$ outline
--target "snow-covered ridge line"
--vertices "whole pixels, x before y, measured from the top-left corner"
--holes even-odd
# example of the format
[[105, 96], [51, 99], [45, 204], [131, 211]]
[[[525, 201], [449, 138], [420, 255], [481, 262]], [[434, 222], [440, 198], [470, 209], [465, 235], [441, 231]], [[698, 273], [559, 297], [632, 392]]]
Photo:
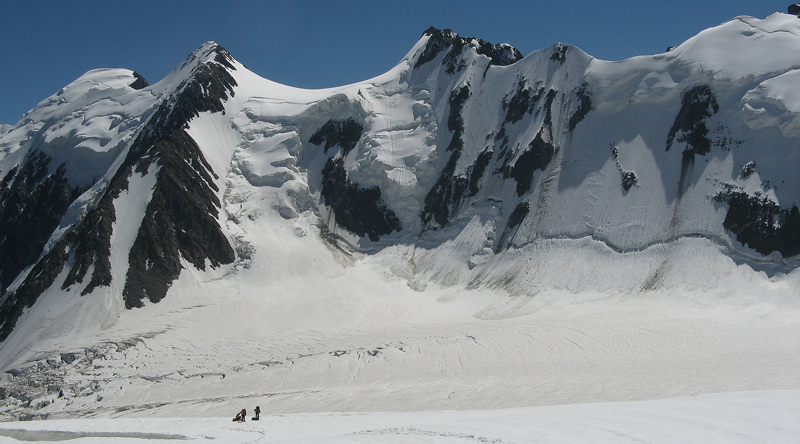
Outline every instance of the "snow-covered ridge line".
[[[65, 280], [59, 286], [66, 291], [76, 284], [81, 285], [80, 295], [87, 295], [99, 286], [111, 286], [111, 236], [113, 224], [116, 220], [114, 202], [128, 186], [128, 179], [133, 172], [146, 173], [152, 161], [161, 164], [172, 162], [172, 169], [179, 170], [168, 175], [154, 172], [160, 179], [171, 182], [185, 180], [179, 178], [199, 174], [201, 179], [189, 179], [194, 185], [191, 193], [200, 193], [204, 182], [212, 187], [200, 205], [220, 205], [214, 193], [216, 188], [208, 172], [209, 167], [200, 154], [198, 159], [188, 164], [183, 164], [197, 147], [183, 128], [192, 117], [207, 110], [219, 110], [235, 82], [227, 73], [226, 69], [233, 69], [230, 55], [213, 42], [208, 42], [196, 51], [164, 81], [154, 86], [153, 90], [163, 89], [159, 97], [132, 141], [122, 149], [113, 169], [108, 171], [104, 189], [92, 190], [94, 205], [84, 206], [81, 217], [60, 231], [66, 233], [56, 242], [50, 242], [51, 249], [42, 249], [35, 266], [28, 268], [7, 291], [2, 308], [3, 327], [0, 335], [4, 338], [11, 332], [24, 306], [30, 306], [42, 290], [54, 284], [58, 275], [68, 262], [72, 262]], [[158, 301], [166, 291], [147, 277], [147, 288], [136, 275], [139, 268], [130, 265], [125, 281], [125, 291], [132, 285], [140, 285], [134, 296], [122, 295], [129, 307], [139, 305], [142, 296]], [[133, 244], [129, 260], [141, 267], [151, 262], [142, 250], [142, 240]], [[232, 250], [228, 246], [228, 251], [220, 250], [226, 261], [232, 261]], [[160, 212], [153, 202], [147, 207], [150, 214]], [[11, 187], [27, 179], [29, 175], [14, 179]], [[169, 184], [169, 193], [178, 192], [183, 186], [175, 187]], [[195, 259], [194, 266], [203, 267], [205, 259]], [[141, 78], [134, 76], [133, 85], [141, 85]], [[50, 216], [60, 218], [67, 210], [63, 210]], [[212, 254], [212, 264], [218, 265], [217, 254]], [[162, 257], [167, 249], [159, 248], [157, 255]], [[207, 209], [198, 214], [213, 213], [214, 209]], [[89, 282], [83, 283], [87, 273], [91, 276]], [[180, 160], [169, 161], [175, 156], [180, 156]], [[8, 181], [13, 177], [10, 173], [4, 180]], [[77, 198], [78, 193], [73, 193], [72, 201]], [[21, 236], [18, 241], [30, 241]], [[33, 212], [39, 208], [28, 206]], [[48, 231], [39, 229], [39, 235]], [[180, 269], [180, 263], [171, 266]], [[64, 176], [56, 170], [57, 177]], [[129, 254], [123, 256], [127, 262]], [[139, 230], [138, 226], [129, 229]]]
[[[800, 18], [776, 13], [762, 20], [737, 18], [701, 33], [666, 53], [614, 62], [599, 61], [574, 46], [559, 44], [523, 56], [511, 46], [462, 37], [450, 30], [428, 29], [400, 63], [382, 76], [343, 87], [312, 91], [278, 85], [251, 72], [213, 41], [204, 44], [163, 80], [151, 85], [129, 70], [93, 70], [35, 108], [18, 125], [0, 134], [0, 299], [0, 364], [20, 363], [62, 349], [73, 340], [89, 349], [101, 338], [138, 337], [152, 312], [173, 319], [162, 303], [174, 307], [176, 313], [205, 311], [186, 301], [211, 299], [211, 307], [234, 305], [244, 291], [268, 321], [282, 325], [280, 295], [306, 292], [306, 280], [334, 292], [349, 272], [370, 283], [371, 275], [419, 292], [421, 297], [439, 286], [491, 291], [534, 301], [549, 291], [642, 293], [700, 288], [710, 291], [721, 279], [792, 283], [800, 261], [800, 184], [795, 161], [800, 139], [800, 96], [791, 92], [800, 66]], [[532, 310], [529, 303], [487, 302], [469, 313], [483, 320], [507, 319]]]

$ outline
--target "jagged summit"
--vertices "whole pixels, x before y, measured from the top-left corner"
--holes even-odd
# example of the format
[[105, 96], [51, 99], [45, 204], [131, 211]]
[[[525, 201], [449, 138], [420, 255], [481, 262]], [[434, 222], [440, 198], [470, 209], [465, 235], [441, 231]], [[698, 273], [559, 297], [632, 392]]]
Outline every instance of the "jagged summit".
[[523, 58], [522, 54], [514, 47], [505, 43], [494, 45], [481, 39], [472, 37], [461, 37], [450, 29], [440, 30], [434, 27], [430, 27], [423, 33], [423, 37], [429, 37], [423, 50], [416, 60], [413, 68], [417, 68], [434, 59], [440, 52], [445, 51], [443, 63], [447, 63], [450, 71], [455, 70], [456, 61], [464, 50], [469, 49], [490, 58], [492, 65], [504, 66], [513, 64]]
[[[234, 59], [223, 47], [216, 42], [209, 41], [201, 45], [188, 56], [168, 77], [176, 73], [195, 72], [199, 66], [206, 64], [213, 61], [227, 66], [232, 69], [234, 68], [230, 64]], [[181, 75], [186, 77], [186, 73]]]
[[150, 124], [150, 130], [155, 128], [164, 129], [176, 129], [181, 128], [200, 113], [205, 111], [216, 112], [222, 111], [224, 102], [235, 94], [234, 89], [237, 84], [230, 72], [237, 70], [232, 63], [236, 61], [226, 50], [214, 42], [208, 42], [193, 52], [181, 66], [173, 72], [173, 75], [180, 74], [181, 79], [174, 91], [160, 106], [159, 111], [155, 117], [156, 121]]

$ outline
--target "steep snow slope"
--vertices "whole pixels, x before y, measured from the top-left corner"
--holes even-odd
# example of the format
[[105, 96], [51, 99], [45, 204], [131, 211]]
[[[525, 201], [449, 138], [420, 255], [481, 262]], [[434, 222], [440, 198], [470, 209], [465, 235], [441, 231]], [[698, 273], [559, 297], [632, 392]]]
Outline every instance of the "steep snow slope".
[[[139, 76], [131, 85], [143, 88], [137, 95], [158, 99], [143, 100], [140, 125], [129, 126], [112, 153], [112, 161], [103, 175], [96, 171], [75, 176], [70, 170], [89, 170], [103, 162], [79, 163], [71, 169], [67, 161], [53, 168], [53, 159], [66, 154], [61, 149], [52, 154], [53, 144], [60, 146], [62, 137], [77, 143], [77, 151], [85, 144], [98, 150], [105, 143], [94, 143], [92, 138], [108, 119], [85, 120], [85, 111], [70, 111], [76, 104], [64, 101], [68, 112], [67, 124], [56, 125], [55, 136], [42, 135], [25, 119], [3, 139], [10, 138], [3, 161], [8, 169], [3, 180], [3, 223], [6, 234], [3, 238], [4, 269], [2, 317], [2, 338], [10, 333], [24, 307], [32, 305], [42, 293], [51, 290], [86, 295], [101, 287], [107, 298], [118, 299], [120, 288], [127, 307], [139, 306], [143, 297], [158, 302], [181, 269], [179, 255], [201, 269], [208, 258], [212, 265], [233, 260], [233, 251], [215, 221], [209, 220], [220, 205], [208, 166], [195, 143], [183, 128], [188, 120], [202, 111], [216, 108], [229, 85], [221, 67], [227, 55], [215, 45], [206, 45], [198, 50], [168, 77], [150, 88]], [[143, 199], [144, 215], [136, 215], [142, 224], [129, 224], [127, 219], [122, 225], [133, 232], [118, 233], [116, 201], [125, 190], [136, 199]], [[102, 71], [89, 73], [74, 83], [75, 96], [81, 99], [96, 89], [121, 94], [99, 80], [120, 76]], [[131, 189], [132, 176], [155, 175], [154, 188]], [[112, 232], [120, 239], [135, 238], [122, 254], [111, 255], [120, 248], [111, 244]], [[51, 102], [60, 103], [61, 99], [50, 98], [31, 113], [48, 115]], [[112, 282], [112, 268], [128, 270], [122, 281]], [[87, 129], [72, 129], [72, 120], [88, 121]], [[132, 87], [126, 85], [119, 103], [126, 103]], [[28, 143], [33, 136], [19, 137], [24, 131], [45, 139]], [[92, 183], [84, 184], [79, 179], [92, 176]], [[121, 258], [124, 262], [112, 264], [111, 258]], [[201, 246], [197, 236], [206, 236]], [[218, 96], [209, 99], [209, 90]]]
[[[800, 180], [796, 174], [800, 101], [792, 86], [800, 66], [800, 19], [778, 12], [763, 20], [743, 16], [701, 33], [668, 53], [614, 62], [596, 60], [573, 46], [558, 44], [523, 57], [511, 45], [495, 45], [431, 27], [392, 71], [368, 81], [325, 90], [300, 90], [259, 78], [212, 41], [202, 46], [164, 80], [152, 86], [129, 70], [93, 70], [38, 106], [0, 137], [0, 281], [2, 285], [0, 366], [10, 371], [4, 393], [7, 414], [100, 414], [154, 408], [174, 414], [189, 405], [214, 413], [233, 404], [237, 395], [272, 401], [274, 411], [389, 409], [483, 407], [647, 398], [744, 389], [797, 388], [796, 366]], [[645, 363], [613, 343], [663, 351]], [[486, 387], [472, 398], [456, 394], [464, 387]], [[764, 367], [751, 367], [727, 357], [737, 354]], [[544, 382], [524, 376], [531, 367]], [[654, 335], [640, 332], [657, 321]], [[557, 326], [543, 331], [535, 323]]]

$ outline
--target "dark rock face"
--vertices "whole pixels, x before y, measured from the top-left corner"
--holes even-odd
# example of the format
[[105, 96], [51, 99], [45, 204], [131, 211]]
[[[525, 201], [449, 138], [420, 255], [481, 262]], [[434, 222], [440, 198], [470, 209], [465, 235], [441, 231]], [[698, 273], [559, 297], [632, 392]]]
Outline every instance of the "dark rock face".
[[217, 45], [215, 61], [199, 65], [193, 75], [177, 89], [181, 92], [170, 101], [163, 103], [155, 116], [155, 120], [151, 126], [154, 129], [173, 130], [183, 128], [192, 118], [196, 117], [202, 112], [224, 112], [224, 104], [229, 98], [234, 96], [234, 87], [238, 85], [228, 70], [233, 70], [232, 56], [225, 50]]
[[448, 129], [453, 132], [453, 136], [447, 148], [452, 153], [435, 184], [426, 196], [422, 213], [420, 214], [423, 224], [427, 226], [434, 222], [433, 227], [442, 227], [449, 223], [451, 212], [460, 202], [464, 198], [474, 196], [478, 190], [477, 185], [492, 157], [492, 151], [484, 151], [467, 171], [466, 176], [458, 176], [454, 175], [457, 162], [461, 156], [464, 144], [463, 136], [464, 128], [464, 121], [462, 113], [464, 104], [471, 94], [469, 86], [465, 85], [451, 92], [449, 100], [450, 109], [448, 119]]
[[570, 118], [568, 125], [570, 131], [573, 131], [579, 122], [582, 121], [591, 110], [593, 105], [592, 104], [591, 93], [588, 89], [588, 84], [584, 83], [576, 92], [576, 96], [578, 97], [579, 103], [578, 107], [575, 112]]
[[526, 113], [531, 114], [535, 108], [536, 103], [540, 100], [544, 92], [544, 88], [540, 87], [535, 91], [530, 87], [526, 87], [522, 82], [517, 85], [517, 89], [513, 95], [508, 99], [503, 101], [503, 107], [506, 111], [506, 115], [504, 123], [515, 123], [522, 119]]
[[38, 259], [51, 234], [58, 226], [69, 206], [80, 194], [80, 189], [70, 187], [64, 176], [65, 172], [64, 165], [60, 165], [54, 172], [50, 172], [50, 157], [39, 151], [34, 151], [20, 165], [7, 173], [0, 184], [0, 252], [0, 294], [2, 294], [19, 273]]
[[136, 72], [133, 72], [133, 76], [134, 76], [136, 80], [132, 83], [129, 86], [134, 89], [139, 90], [149, 86], [149, 84], [141, 75]]
[[527, 148], [519, 157], [508, 173], [507, 177], [514, 178], [517, 183], [516, 188], [517, 196], [521, 196], [529, 191], [532, 185], [534, 172], [537, 170], [543, 171], [551, 161], [555, 154], [555, 148], [553, 144], [546, 141], [542, 138], [543, 128], [537, 135]]
[[566, 61], [566, 55], [568, 50], [568, 46], [561, 43], [554, 45], [553, 53], [550, 58], [551, 60], [556, 61], [562, 64]]
[[709, 130], [706, 124], [706, 120], [718, 112], [719, 108], [715, 97], [710, 87], [706, 85], [699, 85], [682, 92], [682, 105], [668, 134], [665, 151], [669, 151], [674, 142], [687, 143], [682, 155], [681, 172], [679, 181], [678, 198], [682, 196], [688, 185], [687, 181], [695, 161], [695, 155], [707, 155], [711, 150], [712, 142], [708, 137]]
[[756, 162], [752, 161], [750, 161], [743, 166], [740, 171], [739, 176], [742, 179], [746, 179], [750, 177], [755, 171], [756, 167]]
[[129, 265], [123, 296], [127, 308], [142, 306], [145, 298], [155, 303], [162, 299], [181, 271], [180, 256], [197, 268], [203, 270], [207, 259], [213, 267], [234, 262], [235, 254], [217, 221], [220, 203], [216, 195], [218, 188], [214, 182], [216, 176], [197, 145], [184, 129], [190, 119], [205, 111], [218, 112], [224, 111], [224, 103], [234, 92], [235, 81], [226, 69], [234, 69], [231, 55], [218, 45], [214, 61], [199, 65], [197, 70], [176, 98], [172, 107], [161, 106], [141, 138], [137, 140], [130, 151], [140, 155], [134, 166], [136, 172], [145, 174], [152, 162], [160, 166], [152, 197], [129, 256]]
[[493, 152], [488, 150], [479, 154], [475, 162], [468, 167], [464, 175], [453, 175], [459, 155], [453, 154], [442, 172], [439, 179], [425, 199], [425, 205], [421, 217], [424, 224], [429, 225], [432, 221], [435, 223], [434, 227], [442, 227], [450, 223], [450, 217], [464, 199], [475, 196], [479, 190], [478, 184], [493, 156]]
[[86, 263], [73, 267], [74, 282], [81, 282], [91, 263], [95, 264], [93, 276], [83, 292], [87, 293], [99, 285], [109, 285], [111, 278], [110, 269], [106, 270], [109, 255], [111, 228], [109, 220], [113, 221], [113, 200], [128, 187], [128, 179], [133, 172], [145, 174], [153, 162], [160, 166], [153, 193], [129, 256], [129, 267], [123, 292], [126, 308], [141, 307], [145, 299], [158, 303], [165, 295], [171, 284], [181, 274], [180, 256], [199, 269], [205, 269], [206, 258], [213, 267], [233, 262], [235, 253], [218, 225], [217, 220], [220, 203], [216, 195], [218, 188], [214, 183], [215, 175], [196, 144], [184, 129], [189, 120], [206, 111], [219, 112], [224, 110], [224, 103], [234, 92], [235, 81], [227, 70], [233, 68], [231, 55], [217, 45], [214, 61], [199, 65], [194, 74], [180, 87], [177, 95], [160, 106], [131, 148], [128, 157], [96, 209], [97, 213], [86, 216], [98, 218], [108, 226], [85, 235], [96, 248], [84, 247], [91, 250], [80, 255]]
[[425, 197], [423, 210], [420, 215], [423, 224], [427, 226], [432, 225], [433, 228], [445, 227], [448, 224], [451, 211], [456, 204], [458, 199], [456, 197], [463, 184], [453, 175], [457, 161], [460, 156], [460, 152], [452, 155], [443, 169], [437, 181]]
[[464, 196], [465, 198], [475, 196], [479, 190], [478, 184], [490, 162], [493, 156], [493, 152], [488, 150], [479, 154], [474, 164], [469, 168], [467, 173], [468, 181], [468, 191]]
[[450, 29], [440, 30], [434, 27], [429, 27], [422, 35], [431, 37], [415, 63], [414, 70], [431, 61], [442, 51], [454, 44], [459, 37]]
[[630, 171], [626, 171], [622, 166], [619, 159], [619, 152], [618, 147], [612, 144], [612, 157], [614, 160], [621, 175], [621, 184], [623, 188], [627, 193], [630, 189], [638, 183], [638, 179], [634, 172]]
[[82, 283], [86, 274], [93, 265], [94, 270], [86, 287], [82, 290], [81, 295], [89, 294], [96, 288], [100, 286], [110, 286], [112, 278], [110, 256], [111, 238], [113, 227], [116, 217], [113, 200], [117, 198], [120, 192], [128, 188], [128, 178], [130, 174], [130, 166], [124, 169], [128, 174], [117, 174], [103, 199], [86, 216], [80, 226], [65, 237], [64, 241], [72, 245], [74, 262], [62, 286], [62, 290], [67, 290], [73, 285]]
[[[0, 309], [0, 340], [4, 340], [12, 330], [24, 308], [32, 306], [41, 293], [51, 286], [71, 258], [73, 262], [62, 287], [66, 289], [83, 282], [90, 269], [94, 271], [81, 293], [86, 295], [99, 286], [108, 286], [111, 282], [110, 241], [114, 222], [116, 218], [113, 201], [129, 186], [129, 178], [134, 171], [144, 175], [152, 163], [159, 165], [155, 188], [129, 258], [129, 269], [123, 293], [127, 308], [140, 306], [145, 298], [155, 302], [163, 298], [172, 282], [180, 273], [180, 256], [203, 270], [207, 259], [214, 266], [232, 262], [236, 256], [216, 221], [220, 204], [216, 196], [218, 189], [213, 181], [216, 177], [196, 144], [184, 129], [190, 119], [205, 111], [218, 112], [223, 110], [224, 101], [233, 95], [235, 81], [226, 68], [233, 69], [231, 56], [221, 47], [215, 47], [215, 61], [198, 65], [194, 73], [171, 98], [163, 102], [134, 141], [125, 160], [117, 171], [95, 207], [91, 208], [79, 225], [66, 234], [33, 268], [23, 283], [7, 297]], [[47, 195], [62, 195], [59, 199], [48, 198], [48, 206], [62, 201], [63, 211], [41, 211], [56, 218], [51, 228], [36, 228], [42, 240], [30, 239], [31, 244], [43, 244], [58, 224], [67, 207], [80, 193], [69, 188], [57, 169], [54, 178], [56, 187], [46, 185]], [[7, 175], [3, 180], [3, 194], [19, 187]], [[34, 167], [34, 178], [39, 177], [46, 168]], [[47, 183], [48, 178], [35, 181], [40, 184]], [[3, 196], [3, 202], [14, 202]]]
[[522, 54], [513, 46], [505, 44], [494, 45], [481, 39], [469, 37], [461, 37], [450, 29], [440, 30], [431, 26], [422, 36], [430, 36], [428, 42], [414, 65], [414, 70], [435, 59], [437, 55], [443, 51], [448, 51], [443, 62], [446, 66], [446, 73], [452, 74], [463, 69], [460, 63], [459, 58], [467, 48], [472, 48], [479, 54], [490, 58], [490, 65], [506, 66], [515, 63], [523, 58]]
[[[216, 177], [192, 138], [184, 130], [176, 130], [169, 136], [155, 142], [149, 153], [160, 166], [157, 182], [136, 239], [130, 251], [129, 264], [123, 296], [127, 308], [142, 306], [145, 298], [157, 303], [164, 297], [171, 284], [179, 276], [181, 268], [180, 257], [184, 258], [198, 269], [205, 270], [207, 259], [213, 267], [234, 262], [235, 254], [217, 221], [220, 204], [216, 194], [219, 188], [212, 182]], [[146, 161], [137, 165], [137, 171], [147, 170]]]
[[359, 236], [368, 236], [371, 241], [376, 242], [383, 236], [402, 229], [400, 221], [392, 210], [386, 206], [381, 197], [381, 192], [378, 187], [364, 188], [348, 180], [343, 157], [355, 148], [364, 130], [363, 126], [352, 118], [342, 120], [329, 120], [310, 137], [309, 143], [320, 146], [324, 145], [325, 154], [331, 148], [340, 147], [342, 157], [333, 157], [328, 159], [322, 171], [321, 193], [326, 205], [332, 209], [338, 225]]
[[553, 103], [558, 93], [558, 91], [554, 89], [550, 89], [546, 97], [544, 107], [545, 112], [544, 125], [549, 128], [551, 135], [553, 131], [552, 126], [552, 117], [553, 113], [552, 111]]
[[359, 236], [367, 236], [374, 242], [378, 241], [380, 237], [402, 229], [400, 221], [392, 210], [387, 207], [381, 197], [381, 193], [379, 187], [363, 188], [348, 180], [342, 156], [328, 159], [322, 171], [322, 181], [321, 194], [325, 201], [325, 204], [333, 210], [338, 225]]
[[793, 4], [788, 6], [787, 11], [789, 14], [796, 15], [800, 16], [800, 4]]
[[324, 152], [327, 153], [330, 148], [337, 146], [342, 147], [342, 155], [345, 156], [356, 146], [364, 129], [363, 126], [351, 118], [344, 120], [330, 120], [312, 135], [309, 142], [315, 145], [322, 145], [324, 142]]
[[711, 140], [707, 137], [709, 130], [704, 121], [720, 111], [715, 97], [710, 87], [706, 85], [698, 85], [682, 93], [682, 105], [668, 134], [666, 148], [668, 152], [674, 141], [687, 144], [684, 154], [693, 156], [697, 154], [704, 155], [709, 153], [712, 145]]
[[512, 46], [507, 44], [500, 44], [494, 45], [480, 39], [471, 38], [467, 38], [463, 40], [477, 42], [478, 46], [477, 50], [478, 54], [486, 56], [491, 59], [490, 65], [507, 66], [513, 64], [522, 59], [523, 55], [518, 50]]
[[773, 201], [761, 194], [750, 195], [735, 187], [728, 186], [713, 198], [718, 202], [727, 203], [730, 207], [723, 223], [725, 228], [735, 234], [737, 240], [764, 255], [768, 255], [776, 251], [780, 252], [785, 258], [800, 254], [800, 213], [796, 204], [789, 208], [782, 208]]
[[529, 213], [530, 211], [530, 204], [527, 202], [520, 202], [514, 209], [510, 215], [506, 226], [499, 240], [495, 247], [496, 250], [502, 248], [505, 243], [509, 238], [514, 230], [514, 229], [518, 227]]
[[53, 282], [62, 270], [69, 256], [67, 249], [67, 242], [63, 240], [57, 244], [35, 265], [26, 279], [4, 302], [0, 308], [0, 341], [4, 341], [13, 330], [19, 317], [23, 314], [24, 308], [32, 307], [36, 300]]
[[508, 224], [508, 229], [514, 228], [520, 225], [529, 212], [530, 210], [530, 204], [527, 202], [522, 202], [517, 205], [509, 217]]
[[446, 150], [460, 152], [464, 144], [463, 138], [464, 126], [464, 121], [462, 113], [463, 107], [467, 99], [470, 97], [471, 93], [468, 85], [465, 85], [451, 92], [449, 100], [450, 110], [448, 117], [448, 129], [454, 133], [454, 134]]
[[[552, 121], [552, 106], [559, 91], [552, 89], [548, 90], [545, 96], [544, 88], [540, 87], [534, 91], [531, 87], [525, 87], [522, 81], [517, 86], [517, 90], [509, 97], [504, 98], [503, 107], [506, 112], [506, 117], [500, 129], [494, 138], [496, 142], [499, 141], [498, 156], [501, 160], [501, 165], [494, 174], [502, 174], [508, 179], [511, 168], [510, 163], [515, 153], [509, 149], [505, 125], [515, 123], [523, 118], [525, 113], [532, 114], [536, 117], [544, 110], [543, 128], [547, 128], [549, 134], [553, 134]], [[544, 103], [540, 102], [544, 95]], [[539, 136], [543, 135], [540, 130]]]
[[622, 173], [622, 180], [621, 184], [624, 190], [628, 191], [634, 186], [638, 183], [638, 179], [634, 173], [630, 171], [626, 171]]

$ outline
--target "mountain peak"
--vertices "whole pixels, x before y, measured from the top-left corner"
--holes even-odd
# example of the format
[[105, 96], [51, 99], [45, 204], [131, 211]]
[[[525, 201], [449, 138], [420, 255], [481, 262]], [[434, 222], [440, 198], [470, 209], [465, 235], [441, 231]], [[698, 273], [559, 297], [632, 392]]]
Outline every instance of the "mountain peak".
[[461, 37], [455, 32], [450, 29], [439, 29], [432, 26], [422, 33], [422, 38], [428, 37], [428, 41], [419, 56], [414, 66], [415, 69], [434, 59], [439, 53], [446, 51], [444, 63], [453, 64], [455, 58], [460, 57], [465, 50], [471, 50], [478, 54], [488, 57], [491, 65], [507, 66], [517, 62], [523, 58], [522, 54], [514, 47], [508, 43], [493, 44], [481, 39], [473, 37]]
[[212, 60], [216, 61], [218, 63], [223, 63], [224, 60], [228, 63], [233, 60], [232, 55], [215, 41], [208, 41], [200, 46], [189, 55], [183, 65], [207, 63]]
[[[535, 296], [551, 291], [640, 293], [662, 288], [710, 289], [723, 279], [763, 279], [739, 263], [777, 275], [800, 268], [800, 179], [795, 170], [800, 123], [798, 18], [780, 13], [765, 20], [743, 18], [700, 33], [670, 53], [610, 62], [593, 59], [573, 46], [558, 43], [523, 57], [513, 46], [460, 35], [449, 29], [428, 28], [400, 65], [375, 80], [324, 90], [286, 89], [250, 73], [216, 42], [205, 42], [163, 81], [147, 87], [133, 71], [97, 71], [47, 100], [14, 129], [0, 127], [0, 336], [0, 358], [47, 349], [37, 339], [103, 332], [104, 338], [127, 338], [113, 323], [151, 325], [152, 314], [212, 299], [223, 306], [242, 305], [238, 295], [274, 308], [307, 291], [294, 285], [306, 280], [317, 286], [312, 300], [321, 310], [341, 295], [342, 265], [361, 267], [354, 277], [379, 268], [380, 276], [422, 292], [431, 284]], [[515, 316], [530, 308], [504, 302], [478, 314], [483, 319]], [[166, 299], [168, 307], [127, 311]]]

